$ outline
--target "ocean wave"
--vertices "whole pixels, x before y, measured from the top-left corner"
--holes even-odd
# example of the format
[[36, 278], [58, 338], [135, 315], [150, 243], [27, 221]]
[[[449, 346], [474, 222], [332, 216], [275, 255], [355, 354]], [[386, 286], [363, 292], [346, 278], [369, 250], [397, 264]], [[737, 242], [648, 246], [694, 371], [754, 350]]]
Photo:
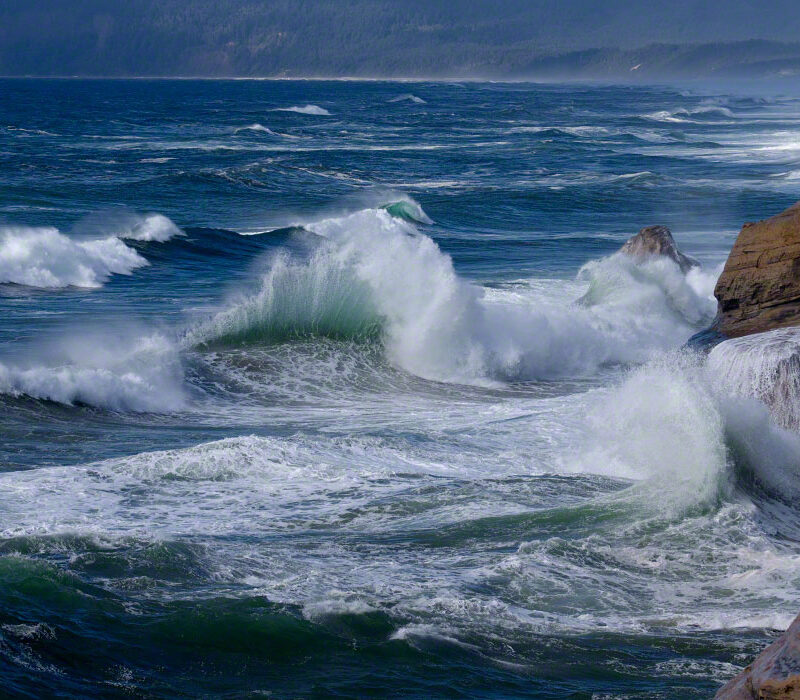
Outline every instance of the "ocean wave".
[[48, 131], [40, 129], [30, 129], [19, 127], [7, 126], [7, 130], [12, 132], [16, 132], [23, 135], [33, 135], [54, 136], [58, 136], [58, 134]]
[[727, 107], [716, 105], [701, 105], [694, 108], [681, 108], [670, 111], [668, 110], [661, 110], [642, 115], [643, 118], [651, 121], [672, 122], [676, 123], [697, 121], [698, 120], [706, 121], [710, 118], [716, 118], [735, 119], [736, 115]]
[[125, 217], [116, 225], [115, 236], [122, 239], [146, 242], [165, 242], [177, 236], [182, 236], [183, 232], [167, 217], [160, 214], [149, 214], [144, 216], [135, 216]]
[[577, 452], [564, 458], [564, 470], [636, 480], [640, 485], [624, 499], [634, 496], [641, 507], [651, 508], [671, 517], [702, 504], [714, 508], [723, 503], [735, 503], [741, 490], [757, 503], [771, 526], [795, 538], [800, 535], [795, 516], [772, 518], [777, 503], [795, 504], [800, 496], [800, 435], [786, 425], [796, 426], [797, 377], [782, 377], [793, 385], [788, 391], [777, 374], [788, 354], [797, 362], [796, 343], [787, 351], [786, 339], [778, 337], [771, 340], [735, 339], [727, 349], [718, 344], [708, 357], [684, 350], [666, 353], [630, 371], [616, 387], [597, 391], [586, 407], [587, 425]]
[[[292, 229], [300, 229], [311, 232], [311, 228], [316, 224], [322, 221], [345, 216], [364, 210], [384, 210], [393, 217], [414, 224], [430, 225], [434, 223], [418, 202], [400, 191], [394, 190], [376, 189], [378, 190], [363, 190], [351, 199], [344, 208], [344, 212], [338, 209], [327, 215], [312, 217], [293, 217], [285, 220], [279, 225], [266, 229], [271, 232]], [[250, 235], [264, 233], [263, 229], [243, 233], [243, 235]], [[338, 173], [337, 179], [353, 179]], [[298, 168], [306, 172], [312, 172], [303, 168]]]
[[307, 335], [320, 335], [337, 338], [358, 338], [375, 337], [383, 324], [372, 301], [370, 289], [353, 278], [351, 270], [344, 260], [337, 260], [335, 254], [329, 257], [330, 249], [326, 246], [325, 250], [317, 252], [308, 264], [295, 263], [288, 254], [277, 255], [261, 282], [261, 289], [256, 294], [235, 299], [227, 310], [222, 311], [209, 321], [189, 330], [185, 340], [189, 344], [244, 344], [262, 341], [275, 341]]
[[587, 138], [594, 137], [600, 137], [620, 134], [619, 130], [612, 130], [606, 127], [596, 126], [521, 126], [508, 129], [507, 133], [530, 133], [548, 135], [567, 135]]
[[399, 200], [383, 206], [386, 211], [393, 216], [413, 223], [431, 225], [433, 222], [418, 203], [408, 198]]
[[327, 109], [311, 104], [307, 104], [304, 106], [294, 106], [286, 108], [277, 108], [272, 111], [287, 112], [291, 112], [308, 115], [323, 116], [330, 116], [331, 114]]
[[408, 102], [416, 104], [426, 104], [426, 101], [419, 97], [410, 93], [404, 93], [392, 98], [386, 101], [390, 102], [389, 103]]
[[0, 228], [0, 283], [10, 283], [45, 288], [61, 288], [71, 286], [92, 288], [101, 286], [113, 274], [130, 274], [136, 269], [148, 264], [144, 258], [116, 237], [94, 240], [77, 241], [52, 228], [8, 227]]
[[286, 138], [295, 139], [299, 137], [292, 135], [275, 131], [259, 123], [254, 123], [249, 125], [235, 128], [233, 133], [236, 134], [248, 131], [258, 133], [262, 133], [269, 136], [273, 136], [281, 138]]
[[45, 361], [23, 365], [16, 365], [0, 362], [0, 394], [51, 401], [68, 405], [87, 405], [108, 410], [142, 412], [166, 412], [177, 411], [185, 405], [181, 365], [173, 344], [162, 335], [153, 334], [127, 338], [120, 336], [117, 342], [111, 343], [108, 337], [93, 338], [90, 334], [62, 340], [58, 357], [49, 362]]
[[637, 171], [639, 172], [625, 173], [613, 177], [610, 182], [617, 184], [636, 185], [656, 185], [664, 181], [664, 178], [650, 171]]
[[106, 217], [95, 217], [76, 227], [78, 236], [67, 235], [52, 227], [0, 226], [0, 283], [10, 283], [43, 288], [83, 287], [88, 288], [99, 288], [114, 274], [128, 275], [138, 268], [148, 265], [148, 261], [135, 250], [124, 243], [122, 239], [162, 242], [182, 233], [169, 218], [159, 214], [139, 216], [129, 214], [117, 215], [110, 214]]
[[778, 179], [783, 179], [787, 180], [792, 181], [800, 180], [800, 170], [790, 170], [785, 172], [777, 173], [770, 175], [770, 177]]
[[318, 334], [341, 338], [381, 339], [390, 360], [398, 367], [426, 379], [467, 384], [548, 378], [595, 372], [601, 365], [645, 361], [654, 350], [672, 347], [685, 341], [696, 327], [713, 317], [713, 300], [703, 296], [712, 283], [684, 276], [672, 261], [664, 259], [639, 266], [620, 256], [586, 267], [580, 276], [589, 289], [578, 306], [569, 299], [531, 298], [524, 303], [505, 303], [457, 276], [449, 256], [443, 253], [432, 239], [420, 233], [413, 224], [382, 209], [366, 209], [352, 214], [304, 224], [304, 228], [320, 237], [321, 243], [307, 260], [284, 254], [274, 257], [255, 294], [242, 295], [214, 317], [188, 331], [187, 344], [274, 342], [288, 337]]
[[731, 482], [722, 411], [712, 389], [704, 379], [702, 363], [694, 354], [673, 352], [662, 356], [630, 372], [617, 387], [599, 392], [587, 412], [587, 429], [583, 438], [584, 442], [572, 467], [576, 471], [597, 473], [618, 478], [643, 480], [645, 492], [636, 493], [639, 503], [673, 515], [700, 502], [716, 503], [731, 492]]
[[684, 274], [672, 260], [665, 258], [653, 258], [638, 262], [620, 252], [609, 257], [587, 263], [579, 270], [578, 279], [588, 282], [588, 289], [580, 301], [583, 306], [599, 308], [606, 311], [619, 305], [629, 313], [638, 307], [642, 314], [648, 313], [663, 317], [675, 316], [681, 319], [689, 326], [699, 326], [712, 320], [716, 310], [716, 302], [712, 293], [722, 267], [707, 271], [699, 267], [692, 268]]
[[249, 125], [235, 128], [234, 131], [235, 134], [244, 131], [250, 131], [264, 133], [270, 135], [277, 135], [275, 132], [259, 123], [254, 123]]

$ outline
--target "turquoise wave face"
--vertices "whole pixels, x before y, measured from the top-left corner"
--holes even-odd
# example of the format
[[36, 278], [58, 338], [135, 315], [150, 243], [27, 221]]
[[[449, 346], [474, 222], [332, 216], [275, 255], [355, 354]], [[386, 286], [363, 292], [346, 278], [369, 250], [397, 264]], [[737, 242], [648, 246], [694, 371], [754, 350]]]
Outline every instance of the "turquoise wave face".
[[[779, 211], [796, 199], [798, 105], [796, 97], [741, 94], [723, 86], [620, 86], [291, 81], [13, 81], [0, 83], [0, 288], [0, 687], [13, 696], [122, 697], [504, 697], [706, 698], [798, 610], [798, 538], [793, 485], [799, 451], [794, 402], [782, 402], [777, 420], [765, 407], [763, 385], [795, 340], [779, 336], [768, 346], [720, 345], [706, 359], [682, 348], [714, 315], [713, 285], [741, 222]], [[685, 274], [667, 260], [632, 261], [615, 253], [642, 225], [670, 226], [681, 249], [702, 264]]]

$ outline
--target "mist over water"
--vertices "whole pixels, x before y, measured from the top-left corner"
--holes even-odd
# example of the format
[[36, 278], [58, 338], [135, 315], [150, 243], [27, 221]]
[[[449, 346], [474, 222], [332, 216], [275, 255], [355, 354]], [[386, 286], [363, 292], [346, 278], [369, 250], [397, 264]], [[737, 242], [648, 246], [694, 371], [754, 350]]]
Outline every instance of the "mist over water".
[[[786, 208], [795, 199], [793, 143], [800, 119], [797, 99], [654, 87], [323, 83], [6, 81], [0, 121], [0, 675], [11, 694], [172, 697], [317, 696], [403, 696], [706, 698], [795, 616], [800, 575], [795, 479], [800, 449], [794, 391], [769, 393], [793, 356], [797, 339], [783, 331], [766, 344], [727, 340], [705, 358], [683, 347], [715, 315], [714, 284], [740, 224]], [[669, 224], [681, 249], [702, 263], [685, 274], [669, 259], [634, 261], [615, 252], [639, 227]], [[64, 113], [47, 107], [50, 92], [69, 106]]]

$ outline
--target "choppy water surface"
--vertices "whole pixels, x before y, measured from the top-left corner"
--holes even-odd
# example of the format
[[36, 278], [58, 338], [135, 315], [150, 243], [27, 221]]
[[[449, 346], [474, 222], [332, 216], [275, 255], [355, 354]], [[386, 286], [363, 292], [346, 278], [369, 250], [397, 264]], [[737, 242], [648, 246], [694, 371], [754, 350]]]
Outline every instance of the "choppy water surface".
[[[799, 198], [800, 102], [791, 96], [747, 96], [747, 89], [530, 85], [216, 81], [16, 81], [0, 81], [0, 654], [2, 692], [30, 697], [370, 697], [704, 698], [749, 661], [800, 609], [800, 553], [797, 502], [799, 441], [735, 388], [756, 370], [681, 352], [684, 342], [714, 316], [714, 282], [741, 223], [777, 212]], [[703, 264], [686, 275], [666, 259], [639, 264], [612, 254], [630, 234], [653, 222], [670, 225], [681, 248]]]

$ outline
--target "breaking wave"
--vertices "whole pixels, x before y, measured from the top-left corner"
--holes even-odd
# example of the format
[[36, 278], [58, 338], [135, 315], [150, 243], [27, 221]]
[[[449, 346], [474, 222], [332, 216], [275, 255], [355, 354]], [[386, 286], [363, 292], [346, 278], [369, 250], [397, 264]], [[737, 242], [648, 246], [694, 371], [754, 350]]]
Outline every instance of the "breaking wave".
[[245, 131], [261, 132], [270, 135], [277, 135], [275, 132], [259, 123], [254, 123], [247, 126], [239, 127], [234, 130], [234, 133], [239, 133]]
[[704, 376], [701, 361], [691, 353], [672, 352], [663, 355], [629, 373], [619, 387], [599, 392], [588, 412], [585, 442], [574, 468], [578, 471], [600, 473], [611, 477], [644, 480], [646, 493], [637, 493], [640, 503], [665, 513], [678, 511], [701, 502], [714, 503], [730, 493], [731, 479], [725, 432], [725, 420], [718, 399]]
[[408, 102], [416, 104], [426, 104], [426, 101], [419, 97], [410, 93], [404, 93], [392, 98], [388, 100], [389, 103]]
[[0, 226], [0, 282], [43, 288], [79, 287], [92, 288], [100, 287], [114, 274], [130, 275], [135, 269], [148, 265], [147, 260], [135, 250], [124, 243], [122, 239], [162, 242], [182, 233], [168, 217], [157, 214], [145, 216], [121, 216], [111, 225], [104, 224], [105, 233], [101, 237], [67, 235], [52, 227]]
[[170, 412], [180, 410], [185, 404], [181, 363], [174, 346], [165, 336], [158, 334], [147, 334], [130, 337], [119, 336], [115, 342], [109, 336], [95, 337], [83, 333], [60, 343], [58, 357], [31, 363], [14, 365], [0, 362], [0, 393], [16, 397], [24, 396], [70, 405], [87, 405], [111, 410], [141, 412]]
[[705, 295], [714, 280], [684, 276], [674, 262], [664, 259], [638, 265], [619, 255], [583, 268], [579, 281], [589, 289], [580, 301], [533, 292], [522, 299], [488, 291], [457, 276], [450, 257], [406, 219], [393, 216], [386, 209], [369, 209], [304, 225], [305, 229], [320, 237], [321, 242], [306, 260], [283, 252], [271, 260], [256, 293], [239, 296], [214, 317], [190, 330], [185, 337], [188, 345], [273, 342], [289, 337], [320, 334], [338, 338], [381, 339], [389, 359], [401, 369], [427, 379], [468, 384], [541, 379], [594, 372], [602, 365], [643, 362], [655, 352], [679, 345], [714, 314], [714, 302]]
[[727, 107], [716, 105], [701, 105], [697, 107], [689, 109], [685, 108], [680, 108], [672, 111], [662, 110], [642, 115], [645, 119], [653, 121], [670, 122], [674, 122], [678, 123], [705, 120], [716, 118], [735, 119], [736, 115]]
[[122, 224], [115, 234], [118, 238], [146, 242], [165, 242], [177, 236], [183, 235], [182, 231], [167, 217], [160, 214], [149, 214], [142, 217], [131, 216], [127, 218], [127, 225]]
[[272, 111], [287, 112], [291, 112], [308, 115], [323, 116], [330, 116], [331, 114], [327, 109], [311, 104], [307, 104], [304, 106], [294, 106], [286, 108], [277, 108]]
[[383, 207], [388, 213], [395, 217], [414, 223], [430, 225], [433, 222], [418, 203], [410, 199], [404, 199], [388, 204]]
[[259, 123], [254, 123], [249, 125], [235, 128], [233, 133], [238, 134], [242, 132], [248, 132], [261, 133], [270, 136], [281, 138], [296, 139], [296, 136], [275, 131]]
[[113, 274], [131, 274], [133, 270], [148, 264], [142, 256], [115, 237], [98, 240], [76, 241], [53, 228], [5, 227], [0, 230], [0, 282], [46, 288], [77, 287], [99, 287]]

